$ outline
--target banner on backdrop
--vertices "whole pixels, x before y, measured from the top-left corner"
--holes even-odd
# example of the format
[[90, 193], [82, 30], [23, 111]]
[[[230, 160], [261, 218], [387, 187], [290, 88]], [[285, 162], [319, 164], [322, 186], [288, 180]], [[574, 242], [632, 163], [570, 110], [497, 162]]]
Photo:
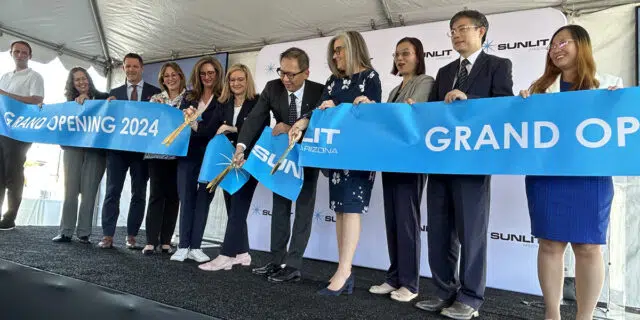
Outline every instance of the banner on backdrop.
[[298, 162], [299, 154], [299, 146], [297, 143], [276, 171], [272, 176], [271, 171], [288, 146], [288, 134], [281, 134], [276, 136], [272, 136], [272, 128], [266, 127], [253, 148], [243, 168], [258, 180], [262, 184], [277, 194], [294, 201], [296, 200], [301, 190], [303, 182], [303, 171]]
[[41, 109], [36, 105], [29, 105], [5, 96], [0, 96], [0, 112], [6, 121], [0, 121], [0, 134], [20, 141], [68, 146], [96, 148], [130, 151], [178, 156], [186, 156], [191, 130], [183, 130], [170, 146], [166, 146], [161, 143], [169, 134], [184, 122], [184, 116], [180, 110], [165, 104], [145, 102], [93, 100], [86, 100], [83, 105], [73, 102], [44, 105]]
[[618, 176], [640, 175], [640, 168], [635, 160], [640, 154], [640, 109], [636, 106], [640, 98], [640, 87], [615, 90], [593, 90], [533, 95], [526, 99], [517, 96], [459, 101], [448, 104], [443, 102], [409, 104], [344, 104], [334, 108], [314, 111], [301, 147], [301, 165], [310, 167], [393, 172], [410, 172], [456, 174], [506, 174], [543, 175]]
[[[208, 142], [198, 180], [202, 183], [209, 183], [231, 164], [235, 152], [235, 148], [224, 134], [218, 134]], [[219, 185], [225, 191], [232, 195], [240, 189], [249, 179], [249, 173], [245, 170], [241, 168], [234, 168], [226, 175]]]

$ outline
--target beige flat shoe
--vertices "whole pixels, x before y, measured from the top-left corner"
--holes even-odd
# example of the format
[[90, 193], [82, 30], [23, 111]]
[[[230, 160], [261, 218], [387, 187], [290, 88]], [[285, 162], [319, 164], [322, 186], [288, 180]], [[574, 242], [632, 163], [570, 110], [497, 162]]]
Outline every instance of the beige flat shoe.
[[384, 283], [380, 285], [375, 285], [370, 287], [369, 292], [375, 294], [388, 294], [396, 290], [398, 290], [385, 282], [386, 283]]
[[393, 300], [401, 302], [408, 302], [416, 298], [418, 295], [417, 293], [413, 293], [406, 288], [405, 287], [401, 287], [401, 288], [392, 292], [391, 292], [390, 296]]

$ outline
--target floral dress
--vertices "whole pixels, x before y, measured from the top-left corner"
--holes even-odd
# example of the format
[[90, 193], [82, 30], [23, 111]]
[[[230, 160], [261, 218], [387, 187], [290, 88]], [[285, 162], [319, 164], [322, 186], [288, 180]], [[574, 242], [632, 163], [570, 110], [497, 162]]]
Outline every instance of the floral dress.
[[[375, 177], [375, 171], [364, 171], [331, 169], [329, 172], [329, 183], [330, 209], [336, 212], [347, 213], [367, 213]], [[336, 106], [342, 103], [351, 103], [359, 96], [366, 96], [371, 100], [377, 102], [381, 102], [381, 96], [382, 92], [380, 79], [376, 71], [372, 70], [366, 70], [348, 77], [340, 78], [332, 75], [326, 83], [325, 89], [321, 98], [319, 104], [326, 100], [332, 100]]]

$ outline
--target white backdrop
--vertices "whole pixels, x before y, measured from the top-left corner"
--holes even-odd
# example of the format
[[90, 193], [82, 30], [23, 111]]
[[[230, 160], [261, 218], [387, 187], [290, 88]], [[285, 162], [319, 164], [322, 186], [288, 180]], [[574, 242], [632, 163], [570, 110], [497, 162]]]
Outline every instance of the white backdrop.
[[[491, 287], [536, 294], [540, 293], [536, 272], [537, 243], [530, 235], [530, 231], [523, 177], [519, 176], [494, 176], [492, 184], [492, 199], [489, 229], [488, 265], [487, 284]], [[559, 10], [544, 9], [487, 16], [490, 25], [484, 50], [488, 53], [511, 59], [513, 64], [514, 92], [525, 88], [543, 72], [547, 45], [550, 37], [555, 30], [566, 23], [566, 18]], [[385, 102], [391, 89], [401, 82], [400, 78], [391, 75], [392, 57], [397, 41], [406, 36], [418, 37], [422, 42], [427, 53], [427, 74], [434, 76], [439, 68], [456, 59], [458, 55], [451, 48], [450, 40], [446, 35], [449, 28], [447, 21], [412, 26], [374, 31], [363, 33], [373, 60], [374, 67], [380, 74]], [[354, 261], [355, 265], [387, 270], [389, 264], [385, 231], [381, 179], [378, 173], [368, 213], [363, 216], [361, 237]], [[330, 73], [326, 63], [326, 50], [330, 37], [273, 45], [263, 48], [258, 55], [256, 66], [256, 83], [260, 91], [268, 80], [277, 79], [276, 69], [279, 65], [279, 54], [293, 45], [304, 49], [310, 57], [310, 80], [324, 84]], [[337, 248], [335, 234], [335, 214], [328, 208], [328, 180], [321, 175], [318, 183], [316, 203], [311, 237], [304, 257], [337, 262]], [[268, 251], [270, 246], [270, 216], [272, 193], [260, 184], [254, 196], [248, 220], [251, 249]], [[427, 258], [426, 229], [426, 195], [422, 204], [422, 242], [421, 275], [430, 276]]]

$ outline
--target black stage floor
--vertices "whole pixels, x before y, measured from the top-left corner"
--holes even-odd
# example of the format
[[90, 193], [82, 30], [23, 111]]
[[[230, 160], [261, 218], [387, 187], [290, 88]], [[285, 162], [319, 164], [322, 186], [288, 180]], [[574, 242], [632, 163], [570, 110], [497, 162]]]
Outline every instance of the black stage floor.
[[[356, 289], [352, 296], [322, 297], [315, 294], [316, 290], [334, 271], [336, 264], [314, 260], [305, 260], [302, 281], [296, 284], [273, 284], [258, 276], [253, 275], [248, 267], [236, 267], [231, 271], [206, 272], [199, 270], [193, 261], [182, 263], [169, 261], [169, 255], [143, 256], [139, 250], [128, 250], [124, 247], [125, 229], [118, 228], [114, 250], [104, 250], [96, 247], [99, 237], [93, 236], [91, 246], [76, 242], [60, 244], [50, 242], [57, 232], [57, 227], [18, 226], [14, 231], [0, 231], [0, 239], [1, 279], [0, 301], [4, 310], [14, 311], [17, 317], [26, 319], [21, 309], [36, 306], [51, 319], [61, 319], [62, 312], [46, 303], [61, 297], [61, 292], [38, 290], [38, 282], [57, 281], [45, 278], [58, 277], [63, 284], [65, 279], [77, 284], [74, 288], [92, 286], [117, 295], [120, 303], [128, 304], [133, 312], [155, 304], [167, 312], [166, 316], [184, 311], [180, 317], [232, 319], [445, 319], [441, 316], [417, 309], [410, 303], [395, 302], [387, 297], [370, 294], [367, 288], [384, 280], [384, 271], [355, 267]], [[543, 319], [540, 297], [487, 288], [486, 301], [481, 311], [481, 319]], [[116, 317], [99, 312], [100, 308], [86, 308], [93, 303], [98, 303], [107, 298], [98, 293], [90, 299], [79, 290], [76, 295], [68, 295], [79, 309], [65, 320], [90, 318], [94, 320], [104, 317], [114, 319], [135, 318], [143, 313], [130, 312]], [[429, 279], [425, 278], [421, 281], [420, 295], [415, 302], [427, 296], [434, 291]], [[32, 279], [34, 292], [21, 288], [5, 287], [7, 283], [21, 284], [21, 279]], [[268, 253], [252, 251], [253, 265], [261, 265], [268, 262]], [[563, 306], [563, 318], [573, 318], [575, 307]], [[213, 259], [217, 254], [217, 249], [204, 249]], [[149, 312], [145, 319], [166, 318]], [[68, 303], [66, 296], [56, 306]], [[97, 227], [93, 234], [102, 233]]]

